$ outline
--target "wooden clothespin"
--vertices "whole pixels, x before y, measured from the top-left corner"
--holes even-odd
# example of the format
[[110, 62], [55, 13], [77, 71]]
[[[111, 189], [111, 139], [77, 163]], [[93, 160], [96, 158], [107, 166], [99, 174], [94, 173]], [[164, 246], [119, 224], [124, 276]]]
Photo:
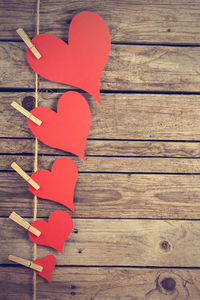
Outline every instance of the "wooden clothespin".
[[31, 41], [28, 36], [24, 31], [22, 28], [17, 29], [16, 31], [18, 34], [20, 36], [27, 46], [37, 59], [40, 59], [42, 56], [35, 47], [34, 45]]
[[30, 268], [37, 271], [42, 272], [43, 268], [43, 267], [36, 264], [31, 261], [12, 255], [9, 255], [8, 258], [10, 260], [17, 263]]
[[42, 121], [40, 120], [27, 110], [22, 107], [21, 105], [14, 101], [14, 102], [11, 103], [12, 108], [13, 107], [28, 118], [36, 124], [40, 126], [42, 123]]
[[27, 174], [14, 162], [11, 164], [11, 167], [26, 181], [34, 188], [37, 190], [41, 187]]
[[9, 218], [18, 224], [32, 233], [38, 237], [41, 235], [41, 232], [37, 229], [29, 224], [29, 223], [16, 213], [14, 212], [12, 212], [9, 216]]

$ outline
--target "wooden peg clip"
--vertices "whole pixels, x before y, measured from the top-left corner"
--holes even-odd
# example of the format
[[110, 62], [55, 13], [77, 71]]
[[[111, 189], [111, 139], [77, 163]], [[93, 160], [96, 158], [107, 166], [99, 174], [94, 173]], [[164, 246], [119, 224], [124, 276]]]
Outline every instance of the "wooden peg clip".
[[42, 121], [40, 120], [27, 110], [22, 107], [21, 105], [14, 101], [14, 102], [11, 103], [12, 108], [13, 107], [21, 113], [32, 121], [36, 124], [40, 126], [42, 123]]
[[9, 255], [8, 258], [10, 260], [17, 263], [30, 268], [36, 271], [42, 272], [43, 268], [43, 267], [36, 264], [31, 261], [12, 255]]
[[41, 235], [41, 232], [37, 229], [30, 225], [29, 223], [16, 213], [14, 212], [12, 212], [9, 217], [12, 220], [18, 224], [32, 233], [38, 237]]
[[37, 190], [41, 187], [27, 174], [14, 162], [11, 164], [11, 167], [26, 181], [34, 188]]
[[33, 43], [31, 41], [28, 36], [24, 31], [22, 28], [17, 29], [16, 31], [18, 34], [22, 39], [27, 46], [37, 59], [40, 59], [42, 56], [35, 47]]

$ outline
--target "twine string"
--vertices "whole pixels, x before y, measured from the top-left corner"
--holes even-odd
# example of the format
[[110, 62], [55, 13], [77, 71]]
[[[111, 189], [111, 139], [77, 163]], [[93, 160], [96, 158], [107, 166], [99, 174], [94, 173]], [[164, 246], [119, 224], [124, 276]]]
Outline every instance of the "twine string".
[[[35, 138], [35, 142], [34, 161], [34, 171], [35, 173], [38, 169], [38, 140], [39, 139]], [[33, 300], [36, 300], [37, 298], [37, 286], [36, 273], [34, 270], [33, 275]], [[35, 107], [38, 107], [38, 83], [39, 85], [38, 79], [38, 75], [36, 72], [35, 77]], [[39, 16], [40, 10], [39, 12], [40, 6], [40, 0], [37, 0], [37, 16], [36, 33], [38, 36], [39, 32]], [[37, 218], [37, 206], [38, 202], [37, 200], [37, 196], [34, 195], [34, 203], [33, 220], [35, 221]], [[33, 258], [34, 260], [37, 259], [37, 245], [35, 242], [33, 245]]]

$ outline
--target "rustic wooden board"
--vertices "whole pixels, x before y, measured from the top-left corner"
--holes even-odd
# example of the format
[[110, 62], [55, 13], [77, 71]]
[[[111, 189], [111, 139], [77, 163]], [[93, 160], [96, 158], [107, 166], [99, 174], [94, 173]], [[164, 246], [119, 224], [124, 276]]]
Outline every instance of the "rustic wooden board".
[[[88, 99], [91, 110], [92, 118], [91, 130], [89, 136], [90, 139], [125, 139], [132, 140], [136, 139], [161, 140], [182, 140], [200, 141], [200, 125], [199, 120], [200, 116], [199, 95], [176, 95], [144, 94], [102, 94], [102, 101], [103, 105], [101, 106], [91, 98]], [[20, 93], [0, 93], [1, 111], [2, 113], [0, 123], [0, 137], [18, 137], [22, 138], [27, 137], [33, 137], [26, 122], [26, 118], [9, 105], [14, 101], [21, 103], [25, 96], [34, 94]], [[48, 107], [52, 109], [56, 110], [57, 102], [62, 93], [41, 93], [39, 97], [39, 105]]]
[[[109, 28], [113, 42], [140, 43], [160, 43], [199, 44], [200, 37], [199, 28], [200, 10], [198, 0], [194, 1], [178, 0], [174, 1], [170, 0], [164, 1], [152, 1], [144, 0], [140, 1], [132, 0], [127, 1], [123, 0], [117, 1], [117, 6], [115, 0], [109, 0], [105, 2], [87, 0], [78, 2], [74, 0], [70, 1], [60, 0], [59, 3], [52, 0], [47, 1], [41, 1], [40, 10], [40, 33], [47, 32], [56, 35], [61, 38], [66, 39], [70, 21], [74, 15], [81, 11], [93, 11], [99, 13], [105, 20]], [[0, 4], [0, 19], [1, 29], [0, 39], [19, 39], [15, 31], [19, 27], [23, 27], [27, 32], [31, 36], [35, 35], [36, 5], [34, 0], [26, 1], [21, 3], [17, 0], [13, 0], [8, 2], [3, 0]]]
[[[185, 173], [200, 174], [200, 159], [167, 158], [154, 158], [126, 157], [86, 157], [86, 161], [82, 161], [82, 160], [76, 157], [68, 156], [74, 160], [78, 168], [79, 172], [110, 173], [161, 173], [166, 174], [170, 173], [181, 174]], [[33, 166], [34, 160], [33, 156], [13, 155], [4, 155], [0, 157], [0, 171], [4, 170], [8, 170], [12, 171], [11, 164], [14, 161], [22, 167], [26, 171], [33, 171]], [[43, 155], [38, 157], [38, 169], [48, 169], [50, 170], [55, 160], [59, 158], [59, 156], [49, 156]]]
[[[200, 221], [179, 221], [147, 220], [125, 220], [97, 219], [74, 219], [74, 231], [69, 237], [64, 246], [63, 253], [61, 254], [47, 247], [38, 246], [38, 257], [42, 257], [53, 252], [57, 259], [57, 265], [77, 265], [113, 266], [147, 266], [200, 267], [200, 242], [199, 238], [200, 230]], [[0, 235], [1, 241], [0, 264], [13, 263], [8, 261], [7, 254], [13, 254], [30, 259], [32, 258], [32, 253], [33, 243], [29, 240], [27, 232], [12, 221], [6, 218], [0, 218], [1, 230]]]
[[[119, 45], [112, 45], [111, 53], [101, 79], [101, 89], [105, 90], [148, 91], [163, 91], [200, 92], [200, 79], [199, 75], [200, 61], [200, 54], [199, 47], [178, 47], [156, 46]], [[0, 87], [15, 88], [34, 88], [35, 81], [34, 78], [34, 73], [30, 68], [26, 62], [25, 51], [26, 46], [22, 43], [16, 42], [3, 42], [0, 46], [0, 62], [1, 66], [0, 81]], [[64, 84], [54, 83], [41, 78], [39, 88], [70, 88]]]
[[[38, 299], [85, 299], [190, 300], [199, 300], [199, 270], [190, 268], [200, 268], [199, 248], [200, 220], [199, 163], [200, 154], [199, 95], [163, 94], [159, 92], [200, 92], [199, 65], [200, 60], [199, 47], [190, 46], [199, 44], [200, 9], [198, 1], [175, 0], [159, 1], [118, 1], [110, 0], [103, 2], [87, 0], [82, 2], [61, 0], [57, 1], [41, 1], [40, 32], [49, 32], [66, 40], [70, 21], [75, 14], [84, 10], [96, 11], [103, 16], [109, 27], [113, 43], [110, 57], [102, 76], [101, 86], [103, 107], [101, 107], [90, 97], [86, 95], [92, 112], [92, 127], [86, 147], [86, 164], [74, 157], [70, 156], [77, 164], [79, 169], [79, 178], [75, 192], [75, 214], [70, 213], [74, 218], [74, 230], [65, 246], [63, 255], [58, 255], [56, 251], [38, 246], [38, 256], [55, 253], [58, 265], [54, 272], [51, 284], [47, 284], [42, 278], [37, 279]], [[24, 181], [10, 169], [10, 163], [15, 160], [26, 170], [33, 170], [34, 139], [27, 126], [25, 118], [9, 106], [12, 101], [22, 102], [25, 96], [35, 94], [18, 90], [12, 93], [0, 92], [0, 154], [0, 212], [0, 238], [1, 242], [0, 265], [0, 299], [32, 299], [32, 271], [18, 266], [13, 267], [7, 259], [9, 252], [32, 260], [33, 246], [25, 231], [6, 217], [14, 210], [23, 216], [33, 216], [33, 197]], [[0, 88], [27, 89], [35, 89], [35, 75], [26, 62], [25, 47], [15, 32], [16, 28], [23, 27], [31, 37], [35, 34], [36, 2], [32, 0], [21, 3], [17, 0], [0, 2]], [[40, 78], [39, 83], [40, 88], [39, 105], [47, 106], [55, 110], [58, 98], [69, 86], [53, 83]], [[39, 168], [50, 168], [54, 160], [65, 153], [48, 147], [39, 142]], [[47, 200], [38, 199], [38, 217], [46, 217], [57, 209], [68, 210], [62, 206]], [[45, 89], [64, 89], [59, 93], [45, 93]], [[184, 219], [199, 219], [195, 220], [150, 220], [153, 218]], [[169, 46], [169, 44], [187, 44], [187, 46]], [[151, 173], [177, 173], [177, 175]], [[132, 174], [143, 172], [152, 174]], [[189, 172], [196, 175], [183, 175]], [[145, 268], [155, 266], [160, 268]], [[145, 94], [138, 92], [151, 92]]]
[[[79, 178], [75, 191], [75, 217], [98, 218], [172, 218], [200, 219], [200, 175], [170, 175], [136, 174], [98, 174], [87, 173], [83, 174], [79, 174]], [[0, 174], [0, 212], [1, 216], [8, 216], [14, 208], [20, 214], [26, 216], [33, 216], [33, 196], [29, 190], [27, 185], [21, 177], [15, 173], [4, 172]], [[65, 207], [47, 200], [42, 199], [38, 201], [38, 216], [47, 216], [56, 209], [65, 209]]]
[[[117, 300], [121, 299], [152, 300], [169, 300], [173, 299], [188, 300], [199, 300], [200, 296], [199, 286], [200, 282], [199, 279], [200, 271], [190, 269], [186, 270], [170, 269], [169, 270], [163, 269], [117, 268], [91, 268], [87, 267], [81, 268], [62, 267], [57, 267], [54, 271], [51, 284], [46, 283], [41, 277], [37, 276], [37, 299], [42, 300], [46, 299], [61, 300], [73, 299], [82, 300], [101, 300], [110, 299]], [[32, 300], [32, 271], [26, 268], [8, 267], [0, 267], [0, 298], [8, 300], [22, 300]]]
[[[86, 156], [106, 156], [113, 157], [117, 156], [124, 157], [153, 157], [196, 158], [200, 158], [200, 142], [170, 142], [148, 141], [131, 141], [109, 140], [87, 140], [85, 154], [86, 152]], [[0, 154], [33, 154], [35, 144], [34, 139], [12, 139], [0, 138]], [[39, 154], [48, 154], [62, 156], [64, 155], [67, 156], [66, 152], [56, 149], [51, 148], [40, 142], [39, 143]]]

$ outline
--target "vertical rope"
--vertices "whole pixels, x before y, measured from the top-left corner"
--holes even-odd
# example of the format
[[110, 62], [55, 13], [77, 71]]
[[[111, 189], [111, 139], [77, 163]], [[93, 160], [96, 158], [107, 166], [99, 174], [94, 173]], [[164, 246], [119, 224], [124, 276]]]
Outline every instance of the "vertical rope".
[[[34, 162], [34, 171], [37, 171], [38, 169], [38, 140], [39, 139], [35, 138], [35, 143]], [[33, 300], [36, 300], [37, 298], [37, 284], [36, 273], [34, 270], [33, 275]], [[35, 77], [35, 107], [38, 107], [38, 75], [36, 72]], [[37, 0], [37, 18], [36, 33], [38, 36], [39, 32], [39, 14], [40, 4], [40, 0]], [[37, 218], [37, 206], [38, 202], [37, 200], [37, 196], [34, 196], [34, 205], [33, 220], [35, 221]], [[34, 260], [37, 259], [37, 245], [35, 242], [33, 245], [33, 258]]]

